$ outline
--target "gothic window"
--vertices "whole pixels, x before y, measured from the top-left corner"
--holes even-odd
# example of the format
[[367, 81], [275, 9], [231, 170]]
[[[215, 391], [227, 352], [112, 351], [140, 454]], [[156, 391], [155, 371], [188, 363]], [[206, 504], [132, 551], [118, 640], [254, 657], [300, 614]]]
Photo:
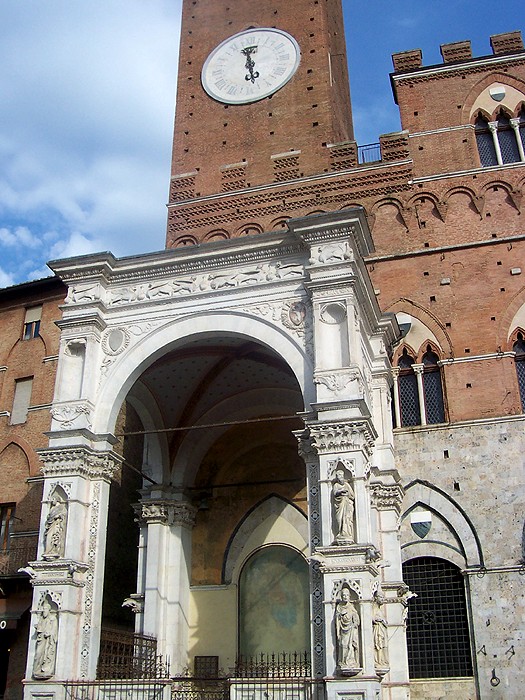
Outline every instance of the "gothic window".
[[417, 378], [412, 366], [416, 362], [409, 354], [405, 347], [398, 362], [399, 372], [398, 382], [399, 402], [401, 426], [412, 426], [421, 424], [421, 414]]
[[308, 564], [298, 552], [286, 546], [272, 545], [256, 551], [248, 560], [242, 570], [239, 582], [239, 651], [241, 656], [251, 658], [285, 651], [291, 653], [299, 652], [303, 653], [310, 648], [309, 575]]
[[488, 121], [479, 115], [475, 123], [475, 133], [481, 164], [484, 167], [499, 165], [493, 138], [489, 128]]
[[410, 600], [407, 624], [407, 642], [409, 666], [409, 674], [412, 679], [425, 678], [466, 677], [473, 676], [468, 620], [463, 577], [458, 567], [445, 560], [432, 557], [418, 557], [403, 564], [403, 579], [411, 591], [418, 596]]
[[517, 335], [517, 339], [513, 346], [513, 349], [516, 354], [515, 359], [516, 369], [520, 395], [522, 407], [522, 410], [525, 411], [525, 341], [522, 333], [520, 331]]
[[434, 353], [429, 344], [422, 360], [424, 368], [423, 377], [423, 383], [426, 417], [426, 422], [429, 424], [441, 423], [445, 421], [445, 417], [441, 370], [438, 364], [439, 357]]
[[525, 162], [524, 144], [525, 136], [525, 111], [523, 106], [517, 118], [509, 118], [502, 110], [499, 114], [496, 121], [488, 122], [480, 112], [475, 122], [475, 133], [481, 164], [484, 167], [521, 162]]

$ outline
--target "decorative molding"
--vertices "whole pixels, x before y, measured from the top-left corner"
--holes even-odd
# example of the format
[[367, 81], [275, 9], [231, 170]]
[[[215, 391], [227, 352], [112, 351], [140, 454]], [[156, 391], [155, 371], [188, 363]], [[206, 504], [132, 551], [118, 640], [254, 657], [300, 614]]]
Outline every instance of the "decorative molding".
[[121, 467], [122, 457], [111, 451], [99, 452], [86, 447], [64, 447], [57, 449], [42, 449], [36, 451], [44, 465], [41, 470], [45, 477], [65, 477], [78, 476], [93, 480], [101, 480], [109, 482], [113, 479]]
[[90, 430], [91, 426], [91, 413], [92, 409], [91, 405], [87, 403], [77, 403], [62, 405], [56, 405], [51, 408], [50, 412], [53, 420], [61, 424], [61, 429], [67, 429], [71, 428], [74, 422], [82, 416], [86, 416], [86, 425]]
[[31, 583], [33, 587], [47, 586], [72, 586], [78, 588], [82, 588], [86, 586], [85, 575], [89, 568], [86, 563], [68, 559], [63, 559], [59, 560], [51, 560], [30, 562], [28, 566], [19, 570], [30, 575]]
[[325, 387], [336, 396], [340, 395], [348, 385], [355, 381], [358, 381], [358, 389], [359, 397], [363, 398], [364, 394], [364, 390], [361, 373], [358, 369], [348, 371], [344, 370], [339, 372], [333, 372], [329, 374], [321, 374], [319, 373], [314, 376], [314, 384], [326, 386]]
[[95, 482], [92, 494], [89, 535], [88, 552], [88, 570], [86, 574], [86, 584], [83, 604], [84, 618], [84, 622], [82, 630], [81, 673], [81, 679], [87, 679], [89, 671], [89, 661], [92, 645], [93, 599], [94, 590], [95, 570], [97, 555], [97, 545], [100, 516], [100, 496], [101, 482]]

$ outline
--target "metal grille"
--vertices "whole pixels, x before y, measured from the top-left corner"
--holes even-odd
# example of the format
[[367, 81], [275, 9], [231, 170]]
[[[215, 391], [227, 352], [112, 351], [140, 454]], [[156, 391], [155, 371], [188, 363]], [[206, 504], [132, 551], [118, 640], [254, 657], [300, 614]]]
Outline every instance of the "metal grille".
[[70, 682], [65, 685], [65, 694], [66, 700], [161, 700], [165, 692], [166, 684], [161, 682], [145, 681], [109, 681], [99, 682], [95, 681], [87, 682]]
[[520, 156], [514, 132], [511, 127], [508, 119], [500, 119], [498, 122], [498, 136], [503, 164], [512, 163], [520, 161]]
[[207, 679], [214, 679], [219, 677], [219, 656], [195, 656], [194, 661], [194, 676], [198, 678]]
[[101, 642], [97, 673], [98, 679], [159, 679], [168, 677], [170, 671], [163, 662], [161, 657], [157, 655], [157, 643], [156, 638], [124, 631], [103, 628], [101, 632]]
[[516, 368], [519, 388], [522, 407], [522, 410], [525, 411], [525, 356], [520, 358], [516, 358]]
[[447, 561], [431, 557], [422, 557], [411, 560], [403, 565], [403, 577], [405, 582], [417, 597], [410, 600], [407, 629], [407, 641], [410, 678], [464, 677], [472, 676], [472, 666], [467, 614], [463, 579], [459, 569]]
[[498, 165], [497, 157], [492, 135], [489, 131], [487, 123], [484, 120], [478, 119], [475, 128], [476, 138], [481, 164], [484, 167]]
[[445, 418], [443, 394], [441, 375], [439, 368], [424, 372], [423, 381], [425, 404], [427, 423], [432, 424], [445, 422]]
[[398, 379], [401, 422], [402, 426], [412, 426], [421, 424], [419, 396], [418, 394], [417, 379], [414, 372], [404, 374], [400, 374]]

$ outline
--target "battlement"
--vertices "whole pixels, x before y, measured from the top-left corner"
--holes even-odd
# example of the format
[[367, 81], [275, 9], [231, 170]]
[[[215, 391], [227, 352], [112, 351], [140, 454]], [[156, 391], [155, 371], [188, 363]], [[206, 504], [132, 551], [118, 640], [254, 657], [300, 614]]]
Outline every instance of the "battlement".
[[[509, 32], [490, 36], [490, 42], [494, 56], [500, 56], [520, 52], [524, 50], [523, 39], [520, 31]], [[470, 40], [465, 40], [441, 45], [440, 49], [444, 64], [467, 61], [473, 59], [471, 44]], [[421, 49], [414, 49], [392, 54], [393, 67], [395, 73], [410, 71], [423, 68], [423, 57]]]

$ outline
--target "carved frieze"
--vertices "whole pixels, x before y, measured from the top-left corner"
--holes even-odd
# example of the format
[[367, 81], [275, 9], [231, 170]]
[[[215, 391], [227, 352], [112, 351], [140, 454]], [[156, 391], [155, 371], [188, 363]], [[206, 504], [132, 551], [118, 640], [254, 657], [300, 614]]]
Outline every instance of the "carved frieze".
[[46, 477], [54, 476], [61, 477], [79, 476], [93, 480], [111, 481], [119, 470], [122, 460], [120, 456], [113, 452], [98, 452], [84, 447], [80, 448], [45, 449], [38, 451], [40, 459], [43, 463], [42, 472]]
[[379, 510], [388, 510], [395, 509], [399, 516], [401, 511], [404, 494], [404, 491], [401, 485], [397, 484], [391, 485], [376, 484], [371, 484], [371, 492], [372, 504], [376, 506]]
[[171, 526], [176, 525], [186, 527], [191, 529], [195, 524], [197, 508], [188, 503], [169, 500], [162, 500], [160, 501], [144, 501], [138, 504], [134, 507], [137, 521], [146, 525], [159, 524]]
[[352, 250], [348, 239], [341, 241], [336, 241], [313, 247], [311, 251], [310, 264], [316, 266], [331, 264], [344, 263], [350, 262], [354, 259]]
[[356, 392], [359, 398], [363, 398], [364, 393], [361, 372], [356, 368], [355, 370], [335, 372], [324, 374], [317, 374], [314, 378], [314, 383], [318, 385], [323, 385], [336, 396], [340, 396], [351, 383], [355, 382], [357, 383]]
[[361, 450], [369, 457], [371, 454], [374, 442], [374, 437], [369, 427], [363, 423], [335, 422], [333, 423], [321, 423], [310, 426], [310, 433], [313, 446], [319, 454], [325, 454], [329, 453]]
[[72, 586], [78, 588], [83, 588], [86, 584], [86, 580], [85, 575], [88, 569], [88, 564], [68, 559], [62, 559], [60, 560], [50, 560], [30, 562], [28, 566], [19, 570], [30, 575], [32, 587], [51, 586]]

